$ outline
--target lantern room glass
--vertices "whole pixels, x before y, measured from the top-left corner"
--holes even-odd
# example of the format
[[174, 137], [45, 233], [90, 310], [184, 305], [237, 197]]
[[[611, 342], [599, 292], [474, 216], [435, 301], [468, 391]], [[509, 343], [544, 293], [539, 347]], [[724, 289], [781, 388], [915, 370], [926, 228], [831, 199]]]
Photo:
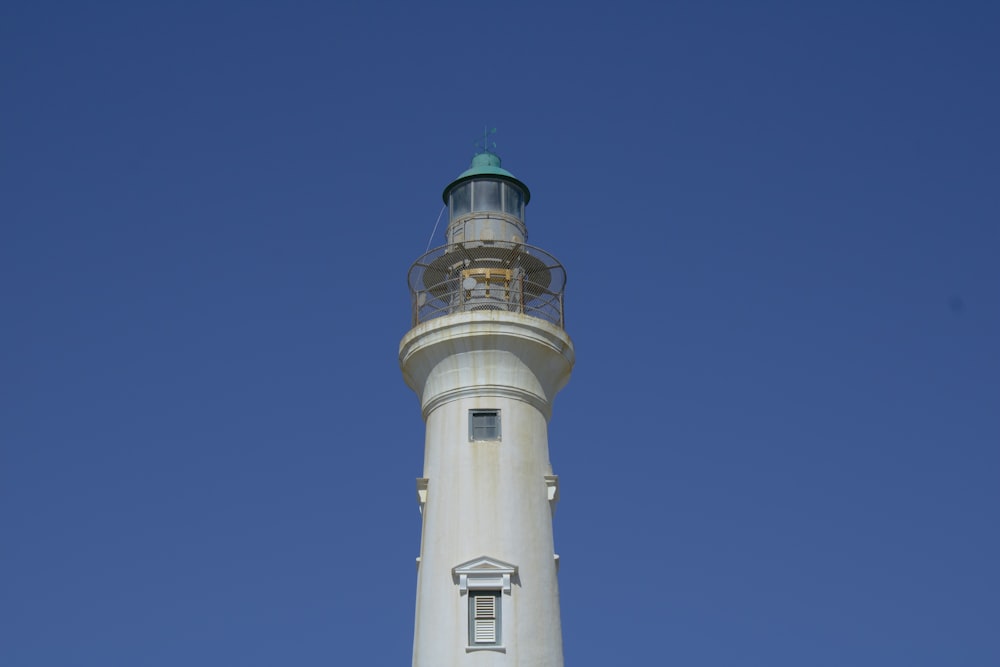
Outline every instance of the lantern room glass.
[[500, 182], [493, 180], [485, 180], [481, 181], [473, 181], [473, 211], [501, 211], [500, 186]]
[[452, 218], [465, 214], [471, 211], [471, 183], [465, 183], [453, 189], [451, 193], [450, 216]]
[[504, 181], [493, 179], [479, 179], [460, 184], [451, 190], [449, 205], [449, 218], [452, 220], [472, 212], [486, 212], [490, 211], [503, 212], [523, 221], [524, 209], [524, 194], [522, 189], [513, 184]]
[[513, 215], [519, 219], [523, 219], [522, 208], [522, 195], [519, 189], [508, 183], [503, 183], [503, 189], [504, 201], [503, 210], [507, 213]]

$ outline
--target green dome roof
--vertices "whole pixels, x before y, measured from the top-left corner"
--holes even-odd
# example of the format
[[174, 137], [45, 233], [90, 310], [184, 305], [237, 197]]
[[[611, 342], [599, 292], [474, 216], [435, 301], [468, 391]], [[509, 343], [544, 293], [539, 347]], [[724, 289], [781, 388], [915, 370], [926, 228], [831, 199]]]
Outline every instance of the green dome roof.
[[444, 189], [442, 196], [445, 204], [449, 203], [448, 197], [451, 190], [461, 183], [481, 177], [493, 176], [512, 183], [516, 185], [523, 190], [525, 198], [523, 203], [527, 204], [530, 198], [530, 192], [527, 186], [515, 177], [512, 173], [501, 167], [501, 161], [499, 156], [487, 151], [475, 155], [469, 168], [462, 173]]
[[499, 175], [511, 178], [515, 178], [513, 174], [501, 167], [501, 161], [498, 155], [487, 152], [474, 155], [470, 168], [459, 175], [458, 179], [475, 175]]

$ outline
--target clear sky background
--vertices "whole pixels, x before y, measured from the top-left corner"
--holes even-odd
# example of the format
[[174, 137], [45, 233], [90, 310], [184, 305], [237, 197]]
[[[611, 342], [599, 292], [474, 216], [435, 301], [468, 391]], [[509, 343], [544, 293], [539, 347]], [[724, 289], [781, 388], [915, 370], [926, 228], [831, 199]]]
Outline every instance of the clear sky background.
[[396, 345], [411, 324], [406, 270], [428, 245], [444, 186], [467, 167], [484, 124], [494, 127], [502, 163], [533, 189], [527, 216], [531, 240], [568, 267], [567, 324], [579, 356], [573, 379], [556, 401], [549, 446], [563, 497], [555, 518], [566, 660], [570, 667], [664, 664], [691, 667], [996, 666], [1000, 658], [1000, 8], [995, 2], [234, 2], [9, 2], [0, 8], [0, 299], [0, 663], [5, 667], [409, 665], [420, 523], [414, 488], [422, 466], [423, 427], [417, 399], [401, 380]]

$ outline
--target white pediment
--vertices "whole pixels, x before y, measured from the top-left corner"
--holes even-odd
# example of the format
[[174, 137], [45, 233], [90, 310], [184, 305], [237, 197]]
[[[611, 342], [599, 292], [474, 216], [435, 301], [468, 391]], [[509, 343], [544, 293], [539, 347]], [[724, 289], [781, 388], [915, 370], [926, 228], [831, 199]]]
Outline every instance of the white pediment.
[[456, 566], [452, 569], [454, 574], [471, 574], [485, 571], [492, 574], [501, 573], [513, 574], [517, 572], [517, 566], [495, 559], [485, 556], [471, 560]]
[[458, 565], [453, 568], [453, 575], [457, 578], [461, 592], [465, 593], [468, 589], [480, 590], [484, 589], [493, 590], [502, 590], [509, 595], [511, 588], [511, 577], [517, 573], [517, 566], [486, 556], [482, 556]]

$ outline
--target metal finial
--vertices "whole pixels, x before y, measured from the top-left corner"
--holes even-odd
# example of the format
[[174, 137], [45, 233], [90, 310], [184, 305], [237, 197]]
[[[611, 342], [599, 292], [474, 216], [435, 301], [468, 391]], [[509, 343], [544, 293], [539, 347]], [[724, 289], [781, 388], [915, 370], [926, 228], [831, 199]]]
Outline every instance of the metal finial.
[[483, 139], [474, 141], [474, 146], [476, 149], [476, 155], [483, 153], [491, 153], [496, 147], [496, 143], [489, 140], [490, 135], [496, 134], [497, 130], [496, 128], [489, 128], [488, 126], [484, 126]]

